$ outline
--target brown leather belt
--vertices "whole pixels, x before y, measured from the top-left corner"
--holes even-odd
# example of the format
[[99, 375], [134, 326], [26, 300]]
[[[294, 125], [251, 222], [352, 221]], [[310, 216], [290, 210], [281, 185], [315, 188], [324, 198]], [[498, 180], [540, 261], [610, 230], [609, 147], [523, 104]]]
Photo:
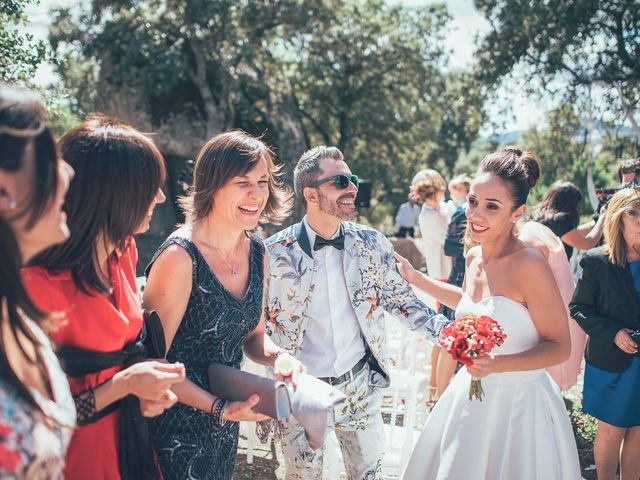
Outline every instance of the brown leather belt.
[[341, 384], [349, 380], [353, 380], [353, 379], [363, 368], [367, 363], [369, 357], [366, 354], [362, 359], [357, 362], [355, 366], [344, 374], [338, 377], [319, 377], [319, 380], [323, 381], [333, 386]]

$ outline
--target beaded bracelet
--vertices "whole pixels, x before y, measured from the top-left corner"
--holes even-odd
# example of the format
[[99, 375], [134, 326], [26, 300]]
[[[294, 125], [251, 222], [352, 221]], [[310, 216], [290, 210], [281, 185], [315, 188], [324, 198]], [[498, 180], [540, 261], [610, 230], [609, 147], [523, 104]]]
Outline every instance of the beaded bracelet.
[[218, 427], [222, 427], [226, 422], [226, 421], [223, 417], [224, 408], [226, 407], [227, 401], [218, 397], [212, 404], [210, 413], [213, 416], [214, 422]]

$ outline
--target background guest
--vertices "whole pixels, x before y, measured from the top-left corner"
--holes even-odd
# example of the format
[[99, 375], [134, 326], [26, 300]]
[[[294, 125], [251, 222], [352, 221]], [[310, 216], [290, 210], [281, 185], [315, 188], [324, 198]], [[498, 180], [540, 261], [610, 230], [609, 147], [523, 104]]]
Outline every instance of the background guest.
[[620, 462], [620, 480], [637, 480], [640, 476], [640, 409], [638, 405], [638, 393], [640, 389], [640, 358], [638, 354], [638, 342], [630, 336], [630, 332], [640, 330], [640, 197], [637, 189], [625, 188], [613, 195], [607, 208], [605, 230], [605, 245], [587, 253], [581, 262], [582, 269], [570, 307], [572, 316], [589, 336], [586, 352], [583, 399], [583, 410], [599, 420], [594, 445], [594, 455], [599, 480], [614, 480]]
[[448, 188], [452, 203], [454, 208], [457, 208], [461, 206], [466, 202], [472, 180], [470, 176], [466, 174], [455, 175], [449, 182]]
[[43, 330], [46, 316], [30, 299], [21, 281], [19, 269], [37, 253], [66, 239], [69, 233], [61, 207], [74, 171], [59, 157], [52, 133], [47, 125], [46, 111], [39, 97], [33, 92], [0, 83], [0, 390], [0, 478], [62, 478], [65, 455], [75, 422], [75, 410], [68, 383]]
[[303, 370], [302, 365], [285, 351], [274, 344], [266, 334], [263, 312], [265, 274], [267, 263], [262, 239], [248, 232], [257, 227], [259, 220], [275, 223], [286, 217], [292, 206], [290, 193], [282, 184], [270, 149], [260, 140], [240, 131], [231, 131], [214, 136], [197, 155], [190, 195], [181, 201], [188, 222], [173, 233], [158, 249], [146, 271], [148, 280], [144, 295], [145, 305], [158, 311], [165, 330], [168, 360], [184, 362], [188, 379], [174, 387], [180, 403], [152, 421], [152, 434], [165, 480], [189, 478], [217, 480], [230, 479], [234, 471], [240, 420], [259, 421], [267, 418], [251, 410], [259, 400], [256, 394], [244, 402], [228, 402], [211, 394], [207, 370], [212, 362], [240, 368], [244, 352], [255, 362], [273, 367], [276, 359], [286, 355], [294, 365], [294, 372]]
[[[451, 272], [452, 258], [444, 253], [445, 238], [453, 205], [447, 205], [444, 201], [446, 183], [440, 174], [434, 170], [426, 169], [417, 173], [412, 180], [412, 191], [414, 195], [422, 204], [422, 209], [419, 218], [422, 248], [426, 263], [428, 275], [435, 279], [447, 281]], [[431, 403], [437, 399], [448, 384], [456, 368], [456, 363], [451, 356], [442, 350], [438, 345], [433, 345], [430, 361], [431, 365], [428, 396]], [[439, 303], [436, 308], [440, 309]]]
[[[133, 478], [138, 479], [158, 478], [148, 437], [143, 430], [146, 424], [139, 414], [156, 415], [177, 401], [169, 387], [184, 378], [183, 365], [144, 361], [125, 367], [135, 357], [133, 345], [140, 335], [143, 319], [135, 281], [137, 253], [132, 235], [147, 231], [155, 205], [165, 199], [161, 189], [166, 174], [162, 156], [151, 140], [134, 129], [107, 118], [97, 118], [82, 123], [65, 134], [60, 143], [62, 156], [75, 168], [76, 175], [63, 206], [72, 233], [66, 242], [45, 252], [34, 260], [34, 266], [25, 270], [23, 278], [37, 304], [43, 311], [64, 313], [64, 321], [53, 336], [61, 350], [87, 356], [84, 375], [67, 369], [78, 412], [78, 428], [74, 433], [68, 453], [65, 477], [72, 480]], [[105, 361], [103, 352], [119, 352], [115, 365]], [[66, 362], [72, 362], [75, 358], [69, 355]], [[134, 424], [140, 428], [129, 432]]]
[[558, 181], [551, 185], [544, 199], [532, 209], [531, 219], [544, 225], [551, 229], [563, 242], [567, 258], [571, 258], [574, 248], [586, 250], [592, 248], [597, 245], [601, 237], [604, 223], [604, 216], [600, 215], [597, 222], [591, 221], [579, 226], [579, 205], [583, 197], [579, 189], [572, 182]]
[[[451, 269], [447, 282], [453, 285], [462, 286], [465, 272], [464, 240], [467, 223], [465, 208], [471, 182], [471, 178], [464, 174], [452, 178], [448, 185], [452, 204], [456, 207], [446, 230], [443, 250], [445, 255], [451, 258]], [[430, 393], [430, 402], [435, 402], [441, 396], [456, 370], [457, 364], [446, 352], [438, 348], [438, 357], [435, 363], [436, 367], [435, 378], [435, 392], [432, 387]], [[455, 310], [441, 303], [439, 312], [451, 320], [455, 320]]]
[[417, 173], [412, 180], [411, 188], [412, 194], [416, 200], [422, 204], [419, 220], [422, 248], [426, 261], [428, 274], [433, 278], [446, 280], [451, 270], [451, 259], [444, 254], [443, 246], [448, 223], [452, 212], [449, 206], [444, 203], [446, 184], [441, 175], [434, 170], [426, 169]]
[[408, 197], [408, 201], [399, 206], [395, 219], [395, 225], [397, 229], [396, 237], [401, 238], [406, 238], [407, 236], [414, 237], [416, 224], [422, 207], [416, 202], [411, 192]]
[[628, 159], [621, 162], [618, 168], [618, 175], [620, 182], [620, 187], [631, 183], [636, 182], [636, 178], [640, 177], [640, 158], [636, 158], [634, 159]]
[[562, 297], [566, 310], [566, 318], [568, 322], [571, 342], [571, 354], [565, 362], [547, 368], [547, 371], [562, 391], [566, 391], [577, 383], [578, 376], [581, 370], [587, 336], [585, 332], [569, 315], [569, 306], [575, 287], [570, 265], [566, 255], [562, 241], [547, 227], [536, 221], [518, 222], [518, 238], [530, 246], [535, 248], [546, 258]]

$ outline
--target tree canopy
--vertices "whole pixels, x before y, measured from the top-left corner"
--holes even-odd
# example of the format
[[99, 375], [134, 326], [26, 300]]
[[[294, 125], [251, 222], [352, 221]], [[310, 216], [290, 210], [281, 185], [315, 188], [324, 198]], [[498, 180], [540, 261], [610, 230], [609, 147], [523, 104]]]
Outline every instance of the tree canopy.
[[405, 187], [413, 173], [428, 164], [450, 174], [461, 151], [467, 150], [485, 118], [481, 90], [469, 73], [446, 70], [448, 53], [442, 44], [449, 18], [442, 5], [412, 9], [378, 0], [285, 0], [235, 1], [184, 0], [135, 2], [120, 0], [94, 0], [79, 13], [58, 9], [51, 32], [51, 43], [65, 63], [59, 70], [67, 86], [74, 91], [80, 113], [99, 110], [119, 117], [143, 129], [157, 132], [156, 139], [166, 153], [190, 158], [209, 137], [227, 128], [241, 128], [255, 134], [264, 134], [291, 171], [300, 154], [312, 144], [334, 144], [341, 148], [355, 172], [376, 182], [376, 195], [381, 201], [395, 203], [405, 194], [391, 195], [393, 188]]
[[21, 31], [20, 27], [24, 27], [27, 23], [27, 18], [25, 14], [25, 8], [36, 3], [36, 0], [0, 0], [0, 79], [13, 83], [28, 83], [33, 77], [38, 67], [43, 61], [48, 60], [46, 43], [42, 41], [35, 41], [32, 35]]
[[611, 111], [617, 111], [632, 124], [638, 139], [640, 134], [635, 115], [640, 104], [640, 10], [637, 0], [550, 0], [543, 2], [532, 2], [528, 0], [475, 0], [475, 5], [490, 22], [491, 30], [477, 49], [478, 67], [476, 72], [483, 83], [491, 85], [510, 73], [518, 72], [533, 91], [564, 94], [567, 100], [593, 86], [603, 87]]

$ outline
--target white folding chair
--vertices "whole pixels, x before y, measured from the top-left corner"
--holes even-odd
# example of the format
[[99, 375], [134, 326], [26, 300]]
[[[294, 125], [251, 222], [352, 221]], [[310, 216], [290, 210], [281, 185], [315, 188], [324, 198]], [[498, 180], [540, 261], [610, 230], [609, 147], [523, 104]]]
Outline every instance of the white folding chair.
[[[428, 386], [428, 348], [423, 352], [419, 350], [419, 336], [415, 333], [410, 331], [389, 315], [386, 322], [390, 349], [390, 385], [388, 389], [383, 390], [384, 399], [383, 404], [384, 418], [389, 420], [385, 423], [386, 445], [386, 452], [383, 462], [384, 474], [398, 476], [406, 464], [418, 437], [421, 424], [417, 424], [418, 410], [426, 416], [426, 407], [422, 405], [418, 406], [418, 398], [426, 394]], [[418, 369], [419, 363], [424, 365], [424, 372]]]

